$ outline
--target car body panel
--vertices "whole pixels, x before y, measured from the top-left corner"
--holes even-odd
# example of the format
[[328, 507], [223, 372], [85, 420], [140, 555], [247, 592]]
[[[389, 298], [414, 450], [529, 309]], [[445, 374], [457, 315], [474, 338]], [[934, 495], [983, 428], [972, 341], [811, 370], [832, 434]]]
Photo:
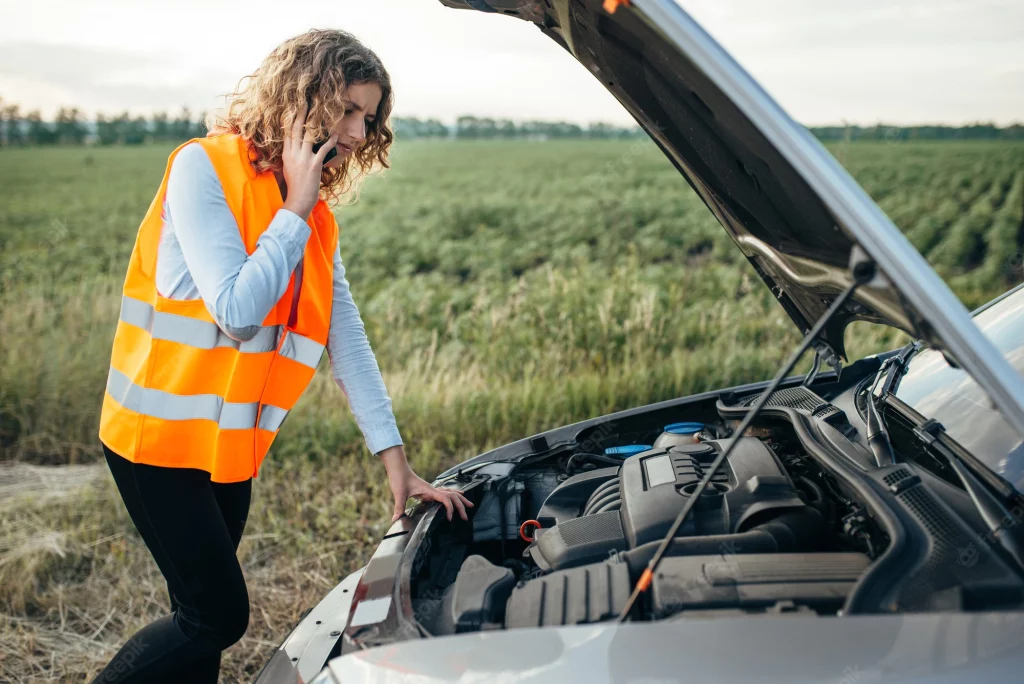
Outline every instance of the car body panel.
[[337, 682], [511, 682], [549, 684], [574, 681], [617, 683], [631, 681], [703, 683], [854, 684], [866, 682], [937, 684], [941, 682], [1017, 682], [1024, 671], [1024, 613], [998, 614], [945, 614], [824, 618], [803, 615], [705, 619], [691, 618], [651, 623], [608, 624], [483, 632], [407, 642], [351, 654], [331, 661], [329, 666]]
[[351, 602], [347, 624], [342, 634], [346, 641], [357, 640], [372, 643], [379, 632], [386, 632], [389, 639], [414, 638], [421, 636], [421, 632], [411, 615], [410, 602], [407, 595], [409, 585], [400, 581], [406, 549], [424, 533], [437, 510], [437, 506], [421, 503], [409, 514], [404, 515], [392, 525], [370, 558], [359, 579]]
[[365, 568], [361, 568], [348, 576], [321, 600], [299, 623], [285, 640], [256, 680], [256, 684], [288, 682], [298, 682], [296, 675], [301, 676], [302, 680], [308, 682], [319, 672], [340, 638], [348, 622], [350, 607], [355, 591]]

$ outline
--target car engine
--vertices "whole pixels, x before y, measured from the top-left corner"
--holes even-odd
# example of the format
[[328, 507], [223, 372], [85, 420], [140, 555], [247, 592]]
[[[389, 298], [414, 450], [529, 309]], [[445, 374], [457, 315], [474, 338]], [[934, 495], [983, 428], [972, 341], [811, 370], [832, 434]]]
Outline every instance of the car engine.
[[[591, 623], [618, 617], [635, 583], [710, 463], [734, 438], [738, 443], [670, 544], [636, 617], [660, 619], [683, 615], [777, 611], [835, 613], [873, 558], [872, 537], [885, 544], [858, 514], [860, 506], [840, 495], [834, 482], [809, 459], [769, 436], [731, 436], [725, 423], [688, 434], [663, 433], [652, 444], [612, 447], [599, 454], [576, 451], [568, 456], [540, 462], [512, 477], [500, 480], [485, 494], [473, 519], [473, 539], [464, 554], [432, 555], [433, 564], [422, 569], [423, 588], [413, 600], [427, 630], [437, 634], [504, 628]], [[450, 549], [458, 546], [451, 540], [434, 542]]]
[[[712, 440], [696, 444], [680, 445], [643, 452], [625, 460], [621, 467], [603, 469], [569, 478], [549, 495], [537, 516], [542, 528], [530, 550], [533, 560], [542, 570], [558, 570], [605, 558], [612, 552], [636, 551], [649, 543], [657, 543], [665, 536], [681, 505], [681, 498], [691, 494], [707, 467], [724, 447], [724, 440]], [[806, 517], [808, 528], [821, 518], [808, 510], [774, 454], [757, 438], [741, 438], [727, 466], [718, 472], [677, 536], [701, 539], [706, 548], [716, 548], [722, 538], [755, 529], [759, 523], [788, 511], [793, 519]], [[758, 545], [755, 536], [748, 542], [738, 537], [732, 543]], [[582, 495], [587, 495], [581, 510], [579, 504]]]
[[[855, 397], [864, 383], [854, 375], [828, 400], [805, 386], [788, 387], [771, 394], [756, 421], [743, 421], [756, 395], [718, 394], [619, 414], [613, 419], [568, 426], [507, 446], [512, 458], [481, 459], [450, 471], [438, 481], [461, 488], [474, 504], [467, 521], [446, 519], [435, 507], [423, 509], [421, 520], [408, 532], [397, 527], [384, 544], [408, 537], [401, 555], [388, 555], [359, 586], [401, 606], [385, 627], [348, 625], [345, 642], [349, 649], [391, 643], [398, 639], [504, 629], [588, 624], [614, 620], [650, 621], [788, 614], [822, 616], [1015, 609], [1024, 604], [1024, 580], [985, 539], [968, 495], [910, 461], [879, 467], [863, 442]], [[686, 505], [689, 513], [669, 540], [668, 534]], [[728, 448], [730, 456], [712, 474], [709, 468]], [[900, 424], [892, 422], [894, 441], [902, 446]], [[708, 486], [692, 501], [699, 483], [707, 478]], [[652, 572], [650, 564], [659, 552], [662, 557]]]

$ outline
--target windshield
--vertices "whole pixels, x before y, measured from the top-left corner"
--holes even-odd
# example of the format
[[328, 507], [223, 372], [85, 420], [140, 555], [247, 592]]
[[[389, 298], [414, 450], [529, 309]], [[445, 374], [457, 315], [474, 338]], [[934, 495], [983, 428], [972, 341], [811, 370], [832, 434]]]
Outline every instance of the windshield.
[[[1024, 473], [1011, 470], [1008, 454], [1022, 445], [1021, 439], [1006, 422], [985, 393], [965, 371], [951, 367], [940, 352], [928, 348], [914, 355], [896, 391], [896, 396], [926, 418], [933, 418], [943, 424], [948, 434], [990, 468], [1012, 483], [1019, 483]], [[1019, 374], [1024, 375], [1024, 288], [1018, 288], [1010, 294], [983, 310], [974, 317], [974, 321]]]

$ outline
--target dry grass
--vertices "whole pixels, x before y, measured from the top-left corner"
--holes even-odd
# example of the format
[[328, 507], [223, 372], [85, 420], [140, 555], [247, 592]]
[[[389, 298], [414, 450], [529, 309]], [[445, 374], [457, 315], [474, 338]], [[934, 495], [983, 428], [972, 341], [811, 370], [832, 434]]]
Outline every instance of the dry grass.
[[[126, 514], [105, 466], [5, 466], [0, 469], [0, 526], [5, 531], [0, 541], [0, 625], [0, 681], [35, 682], [78, 682], [95, 676], [124, 640], [144, 624], [168, 612], [164, 581]], [[313, 605], [348, 572], [353, 571], [387, 526], [387, 497], [380, 468], [368, 458], [359, 463], [268, 465], [256, 482], [250, 520], [239, 553], [250, 591], [252, 613], [246, 638], [225, 653], [223, 681], [249, 681], [305, 609]]]

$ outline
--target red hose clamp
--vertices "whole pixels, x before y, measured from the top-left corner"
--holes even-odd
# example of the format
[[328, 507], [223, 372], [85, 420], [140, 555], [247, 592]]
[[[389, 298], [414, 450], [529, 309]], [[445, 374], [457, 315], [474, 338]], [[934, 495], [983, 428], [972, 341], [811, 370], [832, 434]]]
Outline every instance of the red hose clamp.
[[519, 528], [519, 535], [525, 542], [532, 543], [535, 537], [526, 535], [527, 525], [536, 529], [539, 529], [543, 526], [536, 520], [531, 519], [523, 522]]

